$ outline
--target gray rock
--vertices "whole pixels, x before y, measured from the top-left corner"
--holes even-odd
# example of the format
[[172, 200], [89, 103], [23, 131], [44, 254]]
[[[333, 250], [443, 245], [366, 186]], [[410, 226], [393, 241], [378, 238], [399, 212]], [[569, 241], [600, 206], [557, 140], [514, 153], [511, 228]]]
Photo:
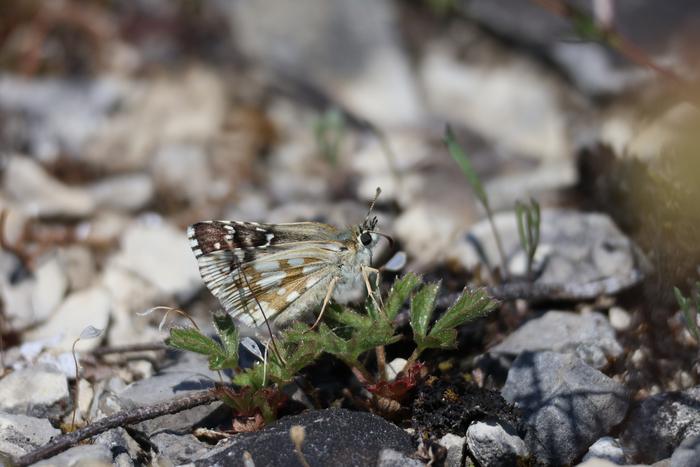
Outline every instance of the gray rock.
[[157, 288], [162, 294], [175, 295], [182, 300], [190, 298], [202, 285], [196, 261], [184, 232], [161, 220], [156, 220], [152, 222], [134, 222], [122, 236], [121, 251], [111, 260], [117, 265], [146, 280]]
[[[496, 192], [510, 191], [508, 185], [524, 188], [518, 196], [575, 183], [576, 171], [571, 159], [566, 156], [571, 151], [567, 121], [571, 113], [570, 108], [575, 101], [569, 88], [550, 70], [525, 57], [489, 44], [489, 38], [475, 30], [466, 30], [464, 36], [472, 35], [472, 47], [481, 51], [464, 58], [463, 49], [447, 43], [435, 43], [425, 51], [420, 70], [427, 101], [431, 111], [437, 117], [472, 130], [491, 141], [501, 152], [496, 156], [519, 156], [530, 160], [529, 169], [518, 174], [528, 174], [526, 180], [520, 177], [512, 178]], [[497, 208], [503, 206], [501, 199], [488, 196]], [[532, 169], [532, 159], [545, 163], [536, 169]], [[537, 114], [538, 118], [533, 122], [532, 114]]]
[[282, 418], [256, 433], [241, 433], [219, 444], [207, 454], [195, 460], [195, 466], [224, 465], [239, 465], [242, 461], [244, 452], [249, 452], [255, 465], [276, 466], [287, 465], [297, 462], [293, 444], [290, 438], [290, 428], [295, 425], [301, 425], [305, 430], [305, 437], [302, 446], [303, 455], [310, 465], [330, 465], [361, 466], [376, 465], [380, 458], [382, 451], [390, 449], [409, 456], [415, 451], [410, 435], [400, 428], [373, 414], [360, 412], [353, 412], [343, 409], [328, 409], [324, 410], [307, 411], [299, 415]]
[[620, 465], [625, 464], [626, 461], [624, 452], [618, 440], [608, 436], [604, 436], [596, 441], [589, 449], [583, 458], [584, 462], [590, 459], [603, 459]]
[[158, 149], [151, 163], [151, 172], [160, 190], [168, 193], [176, 199], [185, 200], [195, 205], [203, 202], [211, 197], [212, 180], [216, 177], [209, 165], [208, 157], [203, 145], [183, 144], [172, 144], [163, 146]]
[[[217, 373], [209, 370], [206, 360], [198, 355], [182, 354], [183, 360], [169, 367], [162, 369], [160, 373], [150, 378], [143, 379], [129, 385], [117, 394], [120, 405], [119, 409], [131, 408], [163, 402], [179, 396], [213, 387], [218, 378]], [[140, 429], [150, 435], [165, 431], [178, 434], [189, 433], [192, 427], [209, 415], [222, 404], [215, 402], [210, 404], [196, 407], [176, 414], [167, 415], [143, 422], [139, 424]]]
[[[50, 319], [39, 327], [25, 333], [25, 338], [29, 340], [37, 340], [46, 339], [56, 336], [60, 336], [60, 340], [52, 347], [68, 352], [72, 350], [73, 344], [87, 326], [92, 326], [101, 330], [106, 329], [110, 316], [111, 298], [104, 288], [98, 286], [70, 294], [53, 314]], [[93, 349], [100, 345], [101, 339], [83, 339], [75, 345], [78, 351], [84, 351]]]
[[[0, 291], [2, 295], [3, 308], [5, 311], [5, 325], [8, 330], [20, 331], [29, 327], [35, 324], [39, 321], [38, 317], [34, 315], [34, 311], [32, 302], [36, 286], [36, 282], [35, 278], [27, 277], [16, 283], [12, 283], [9, 277], [3, 277], [0, 281]], [[0, 259], [4, 260], [10, 255], [5, 255]]]
[[58, 79], [50, 78], [43, 79], [35, 76], [31, 79], [21, 76], [0, 75], [0, 107], [9, 118], [17, 120], [17, 124], [12, 126], [22, 129], [20, 134], [9, 136], [15, 147], [28, 147], [32, 155], [44, 160], [50, 161], [62, 154], [77, 155], [85, 143], [107, 119], [109, 112], [121, 98], [125, 88], [116, 80], [103, 79], [93, 80]]
[[606, 367], [609, 359], [618, 358], [624, 351], [616, 339], [614, 331], [603, 314], [595, 312], [585, 312], [581, 314], [571, 312], [551, 311], [538, 318], [530, 320], [524, 324], [499, 344], [489, 349], [489, 353], [511, 355], [516, 356], [524, 351], [540, 351], [549, 350], [562, 353], [571, 353], [577, 356], [593, 367], [599, 369]]
[[[550, 12], [536, 4], [514, 0], [472, 0], [461, 2], [470, 16], [507, 37], [530, 46], [537, 46], [563, 67], [576, 84], [584, 91], [594, 95], [620, 92], [652, 77], [653, 75], [615, 54], [609, 48], [591, 41], [568, 41], [564, 39], [577, 37], [572, 22]], [[654, 56], [672, 52], [674, 42], [680, 40], [679, 36], [689, 29], [700, 14], [699, 6], [691, 0], [674, 0], [666, 2], [656, 2], [652, 0], [614, 3], [614, 23], [633, 43]], [[589, 11], [592, 1], [575, 1], [579, 5], [585, 5]]]
[[380, 453], [377, 463], [377, 467], [422, 467], [426, 465], [425, 463], [408, 456], [404, 453], [390, 449], [383, 449]]
[[180, 72], [164, 74], [132, 85], [129, 94], [125, 97], [107, 125], [103, 125], [97, 135], [89, 141], [81, 155], [88, 162], [106, 170], [120, 173], [147, 170], [154, 152], [163, 144], [172, 144], [178, 142], [199, 143], [212, 142], [221, 132], [228, 105], [223, 77], [205, 66], [191, 66]]
[[113, 457], [111, 452], [107, 446], [103, 445], [78, 445], [58, 455], [32, 465], [39, 467], [80, 467], [84, 466], [97, 467], [113, 467]]
[[61, 431], [54, 428], [47, 419], [43, 419], [31, 417], [25, 415], [4, 413], [0, 412], [0, 452], [16, 457], [20, 457], [37, 448], [49, 442], [52, 437], [59, 435]]
[[514, 362], [502, 391], [503, 397], [521, 409], [528, 428], [525, 440], [530, 452], [541, 462], [554, 465], [569, 464], [582, 455], [592, 443], [622, 421], [628, 408], [629, 400], [626, 390], [619, 384], [572, 355], [566, 355], [553, 352], [523, 352]]
[[289, 3], [267, 0], [255, 2], [220, 2], [228, 16], [239, 46], [246, 55], [262, 63], [266, 68], [291, 78], [289, 82], [297, 81], [318, 86], [336, 102], [340, 103], [359, 116], [382, 126], [405, 125], [417, 122], [421, 114], [417, 88], [410, 71], [407, 59], [399, 45], [396, 13], [391, 2], [370, 0], [348, 1], [303, 0]]
[[124, 465], [126, 466], [130, 465], [133, 466], [137, 461], [138, 457], [144, 455], [140, 446], [123, 428], [116, 428], [97, 435], [93, 440], [93, 444], [107, 447], [114, 456], [114, 464], [118, 466]]
[[62, 415], [69, 408], [71, 403], [66, 376], [55, 369], [38, 365], [34, 367], [12, 372], [0, 379], [0, 410], [13, 414], [22, 414], [42, 418], [56, 418]]
[[90, 285], [97, 275], [96, 272], [96, 264], [91, 250], [85, 246], [79, 245], [72, 245], [70, 246], [58, 249], [57, 253], [61, 265], [67, 277], [70, 289], [74, 291], [85, 289]]
[[87, 192], [91, 195], [99, 207], [115, 209], [125, 211], [135, 211], [144, 208], [151, 200], [155, 191], [154, 183], [148, 175], [144, 174], [136, 173], [132, 174], [113, 176], [94, 183], [86, 188]]
[[648, 398], [633, 410], [628, 418], [620, 439], [624, 447], [629, 450], [632, 459], [639, 462], [652, 463], [671, 456], [674, 451], [685, 439], [700, 435], [700, 385], [681, 392], [669, 392], [657, 394]]
[[479, 421], [471, 424], [466, 433], [466, 442], [470, 452], [480, 465], [497, 466], [506, 466], [515, 465], [519, 462], [524, 462], [528, 455], [528, 451], [524, 441], [515, 433], [513, 427], [505, 426], [496, 421]]
[[700, 463], [700, 436], [695, 435], [686, 438], [674, 452], [670, 459], [671, 467], [697, 467]]
[[35, 272], [36, 282], [32, 295], [32, 302], [34, 315], [39, 322], [43, 321], [51, 315], [61, 302], [68, 288], [68, 279], [59, 258], [55, 255], [41, 264]]
[[[535, 258], [534, 270], [538, 274], [534, 283], [551, 290], [551, 299], [565, 299], [569, 300], [592, 299], [604, 294], [613, 294], [637, 284], [642, 278], [639, 255], [632, 241], [623, 235], [608, 216], [596, 213], [583, 213], [571, 210], [543, 209], [541, 217], [540, 242]], [[478, 224], [451, 249], [448, 258], [462, 264], [466, 268], [470, 270], [483, 263], [483, 258], [492, 268], [500, 262], [489, 221], [485, 220]], [[525, 257], [520, 244], [515, 214], [511, 211], [496, 214], [494, 221], [502, 239], [507, 266], [511, 274], [516, 277], [525, 273]]]
[[0, 261], [7, 261], [8, 268], [0, 279], [0, 290], [4, 304], [6, 326], [13, 330], [21, 331], [46, 321], [56, 309], [61, 302], [68, 287], [68, 281], [63, 267], [58, 257], [53, 256], [45, 258], [40, 262], [36, 271], [23, 277], [19, 280], [11, 280], [12, 275], [16, 273], [19, 267], [15, 258], [0, 258]]
[[447, 453], [445, 461], [445, 467], [462, 467], [464, 455], [465, 438], [449, 433], [448, 433], [439, 440], [439, 444], [447, 449]]
[[157, 447], [159, 453], [177, 465], [189, 463], [193, 459], [203, 456], [211, 449], [211, 446], [201, 442], [191, 434], [176, 434], [168, 432], [160, 432], [150, 437], [150, 441]]
[[3, 187], [6, 194], [20, 205], [22, 210], [31, 216], [44, 217], [62, 216], [71, 217], [84, 217], [90, 215], [97, 205], [87, 191], [66, 185], [53, 178], [35, 161], [26, 157], [15, 156], [9, 158], [4, 169]]

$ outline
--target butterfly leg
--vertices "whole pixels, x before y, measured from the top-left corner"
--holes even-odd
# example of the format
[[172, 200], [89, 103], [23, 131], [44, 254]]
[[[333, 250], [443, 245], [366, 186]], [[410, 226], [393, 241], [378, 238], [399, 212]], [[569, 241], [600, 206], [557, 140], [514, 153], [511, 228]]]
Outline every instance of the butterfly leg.
[[333, 277], [330, 283], [325, 297], [323, 302], [322, 307], [317, 319], [310, 329], [311, 330], [315, 329], [321, 321], [323, 314], [329, 302], [339, 278], [339, 277], [335, 276], [337, 277]]
[[[378, 310], [381, 311], [383, 310], [383, 303], [380, 305], [382, 301], [381, 295], [379, 292], [379, 278], [380, 270], [367, 266], [362, 266], [362, 272], [366, 287], [369, 295], [373, 301]], [[369, 273], [376, 273], [376, 280], [375, 287], [376, 285], [377, 294], [379, 297], [379, 302], [378, 302], [372, 289], [370, 284], [369, 277]]]

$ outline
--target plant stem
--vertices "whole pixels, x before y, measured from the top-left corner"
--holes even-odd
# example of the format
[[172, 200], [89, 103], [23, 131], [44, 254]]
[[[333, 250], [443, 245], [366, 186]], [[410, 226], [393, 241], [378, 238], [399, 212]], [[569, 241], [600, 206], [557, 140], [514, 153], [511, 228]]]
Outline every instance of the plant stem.
[[503, 279], [506, 280], [509, 278], [509, 273], [507, 267], [505, 255], [500, 235], [496, 227], [495, 223], [493, 219], [493, 214], [490, 207], [487, 202], [484, 206], [486, 210], [488, 220], [492, 230], [496, 244], [500, 259], [501, 273]]
[[218, 399], [213, 389], [209, 389], [156, 404], [119, 412], [113, 415], [98, 420], [87, 426], [73, 432], [62, 435], [55, 438], [47, 444], [17, 459], [13, 465], [17, 467], [28, 466], [46, 458], [54, 456], [66, 450], [81, 441], [99, 434], [113, 428], [129, 425], [151, 419], [167, 414], [171, 414], [216, 401]]
[[410, 368], [417, 360], [421, 353], [418, 348], [416, 348], [407, 360], [406, 364], [405, 364], [404, 368]]
[[379, 380], [384, 381], [386, 378], [386, 355], [385, 351], [384, 346], [377, 346], [375, 350], [377, 360], [377, 364], [379, 376]]
[[376, 381], [374, 377], [359, 361], [353, 361], [351, 362], [346, 362], [351, 369], [356, 378], [364, 384], [372, 384]]

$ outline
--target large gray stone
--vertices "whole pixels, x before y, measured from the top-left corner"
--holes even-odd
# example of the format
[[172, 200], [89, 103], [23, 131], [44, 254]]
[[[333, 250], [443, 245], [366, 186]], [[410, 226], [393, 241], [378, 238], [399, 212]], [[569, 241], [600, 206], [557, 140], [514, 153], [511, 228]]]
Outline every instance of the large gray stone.
[[0, 379], [0, 410], [13, 414], [22, 414], [42, 418], [57, 418], [67, 411], [71, 404], [66, 375], [52, 368], [39, 365], [13, 372]]
[[[642, 261], [634, 243], [624, 235], [607, 215], [596, 213], [586, 213], [562, 209], [543, 209], [541, 214], [540, 239], [533, 267], [536, 277], [534, 284], [548, 290], [549, 298], [570, 300], [593, 299], [601, 295], [615, 294], [638, 283], [643, 278]], [[472, 228], [470, 232], [458, 241], [449, 254], [449, 258], [463, 265], [466, 269], [471, 270], [486, 261], [491, 268], [501, 263], [491, 227], [486, 219]], [[494, 222], [502, 240], [506, 265], [513, 277], [522, 276], [526, 271], [526, 258], [520, 243], [515, 212], [503, 212], [494, 216]]]
[[282, 418], [256, 433], [241, 433], [219, 444], [207, 454], [195, 460], [195, 466], [224, 465], [241, 465], [245, 451], [249, 452], [255, 465], [276, 466], [296, 465], [297, 459], [290, 437], [290, 427], [297, 425], [302, 426], [306, 432], [301, 449], [306, 460], [311, 465], [369, 466], [377, 464], [385, 451], [389, 449], [407, 455], [413, 454], [415, 450], [410, 435], [400, 428], [373, 414], [361, 412], [353, 412], [343, 409], [312, 410], [295, 416]]
[[[191, 392], [195, 392], [211, 388], [218, 379], [217, 373], [209, 370], [206, 359], [198, 355], [182, 354], [182, 361], [162, 369], [160, 373], [150, 378], [143, 379], [129, 385], [117, 394], [120, 405], [119, 409], [125, 409], [160, 403]], [[166, 415], [139, 423], [140, 430], [152, 435], [165, 431], [177, 434], [182, 434], [191, 432], [193, 426], [211, 414], [222, 403], [213, 401], [213, 403], [192, 408], [175, 414]]]
[[700, 436], [691, 436], [685, 439], [677, 449], [676, 449], [671, 457], [671, 467], [697, 467], [700, 462]]
[[700, 435], [700, 385], [684, 391], [660, 393], [650, 397], [645, 400], [631, 412], [620, 438], [623, 445], [628, 451], [633, 460], [640, 462], [651, 463], [671, 456], [674, 451], [685, 439]]
[[548, 350], [576, 355], [594, 368], [601, 369], [608, 365], [608, 359], [618, 358], [623, 351], [615, 336], [615, 332], [604, 315], [596, 312], [588, 312], [580, 313], [557, 311], [551, 311], [538, 318], [532, 319], [524, 324], [499, 344], [489, 349], [490, 353], [516, 356], [525, 351], [541, 351]]
[[531, 453], [541, 462], [550, 465], [569, 464], [582, 455], [595, 440], [606, 434], [624, 418], [629, 404], [627, 391], [619, 384], [574, 356], [548, 352], [523, 352], [514, 362], [502, 391], [502, 396], [521, 410], [528, 429], [525, 440]]
[[10, 414], [0, 412], [0, 452], [16, 457], [20, 457], [37, 448], [49, 442], [52, 437], [59, 435], [61, 431], [54, 428], [47, 419], [42, 419], [19, 414]]

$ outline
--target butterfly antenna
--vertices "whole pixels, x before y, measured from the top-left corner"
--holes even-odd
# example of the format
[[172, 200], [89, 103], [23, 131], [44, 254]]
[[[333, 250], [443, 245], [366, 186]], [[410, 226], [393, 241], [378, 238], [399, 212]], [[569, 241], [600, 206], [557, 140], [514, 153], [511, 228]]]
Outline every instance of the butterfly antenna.
[[381, 192], [381, 191], [380, 187], [377, 187], [375, 195], [369, 207], [366, 217], [366, 219], [369, 219], [376, 202]]

